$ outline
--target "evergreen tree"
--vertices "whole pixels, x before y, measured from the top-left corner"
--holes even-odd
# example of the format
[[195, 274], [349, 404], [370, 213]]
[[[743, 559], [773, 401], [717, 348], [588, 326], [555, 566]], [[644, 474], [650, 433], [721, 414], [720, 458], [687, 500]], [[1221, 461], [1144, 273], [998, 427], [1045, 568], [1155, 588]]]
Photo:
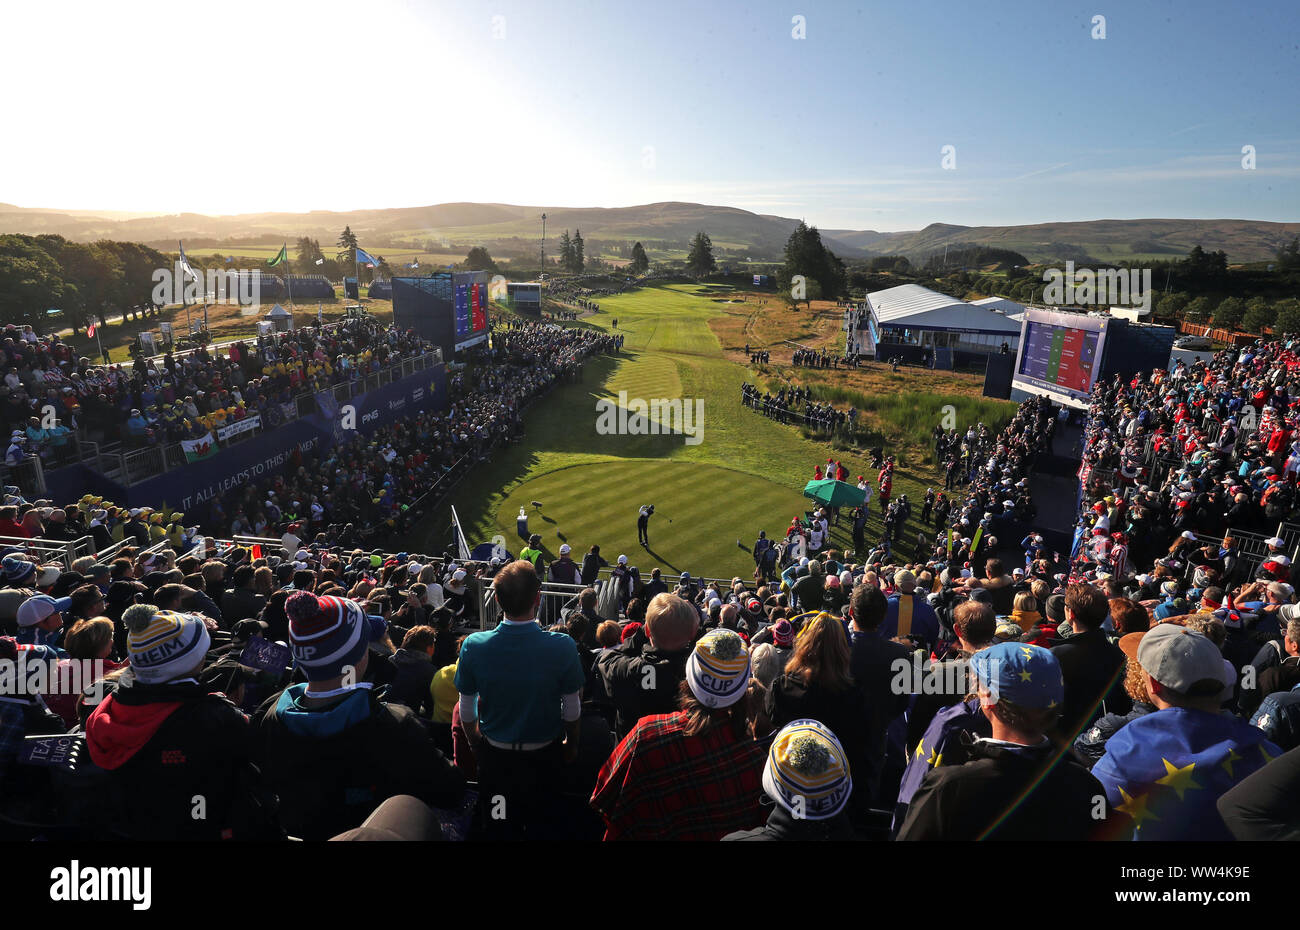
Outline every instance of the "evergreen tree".
[[354, 262], [355, 258], [355, 251], [358, 246], [358, 237], [351, 231], [350, 226], [345, 226], [344, 231], [340, 235], [337, 244], [339, 251], [337, 254], [336, 259], [339, 263]]
[[635, 274], [643, 274], [648, 270], [649, 264], [648, 256], [640, 241], [633, 245], [631, 253], [631, 271]]
[[789, 288], [795, 276], [803, 276], [805, 284], [805, 296], [809, 301], [814, 300], [812, 283], [816, 281], [818, 296], [839, 296], [843, 291], [846, 275], [843, 262], [824, 246], [817, 228], [809, 226], [801, 220], [788, 238], [785, 250], [785, 263], [782, 273], [783, 282]]
[[573, 244], [567, 229], [562, 232], [559, 249], [558, 262], [561, 268], [566, 271], [570, 270], [573, 262]]
[[585, 244], [580, 232], [580, 230], [575, 229], [575, 233], [572, 242], [572, 258], [573, 264], [571, 269], [574, 273], [581, 274], [585, 267]]
[[713, 254], [710, 237], [703, 231], [698, 231], [691, 241], [690, 248], [686, 264], [689, 271], [697, 277], [712, 273], [717, 266]]

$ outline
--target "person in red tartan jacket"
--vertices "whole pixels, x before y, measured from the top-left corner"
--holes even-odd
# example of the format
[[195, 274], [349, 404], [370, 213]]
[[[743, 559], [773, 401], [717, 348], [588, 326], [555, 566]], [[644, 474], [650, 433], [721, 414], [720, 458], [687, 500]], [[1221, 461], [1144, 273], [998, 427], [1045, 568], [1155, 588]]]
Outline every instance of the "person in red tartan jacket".
[[680, 685], [679, 712], [642, 717], [615, 749], [600, 771], [589, 803], [605, 819], [605, 840], [652, 840], [717, 841], [730, 832], [761, 826], [766, 818], [760, 800], [765, 748], [749, 734], [749, 653], [744, 641], [734, 631], [718, 628], [701, 637], [687, 662], [687, 677]]

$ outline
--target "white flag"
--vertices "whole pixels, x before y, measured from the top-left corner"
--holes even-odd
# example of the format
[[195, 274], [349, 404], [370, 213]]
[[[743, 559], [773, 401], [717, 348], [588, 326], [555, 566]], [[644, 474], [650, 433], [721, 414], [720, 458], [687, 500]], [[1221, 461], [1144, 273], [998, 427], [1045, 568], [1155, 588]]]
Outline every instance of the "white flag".
[[191, 266], [184, 252], [183, 243], [180, 243], [180, 257], [179, 262], [182, 270], [196, 281], [202, 282], [202, 278]]

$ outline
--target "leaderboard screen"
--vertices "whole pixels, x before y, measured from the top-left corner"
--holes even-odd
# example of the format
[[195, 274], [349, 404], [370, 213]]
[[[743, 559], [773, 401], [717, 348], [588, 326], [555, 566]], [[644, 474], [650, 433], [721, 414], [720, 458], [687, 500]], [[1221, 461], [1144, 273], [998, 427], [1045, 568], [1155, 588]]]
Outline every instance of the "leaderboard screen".
[[1013, 385], [1034, 393], [1044, 393], [1056, 400], [1078, 406], [1086, 403], [1096, 377], [1099, 373], [1107, 320], [1079, 314], [1034, 310], [1027, 310], [1023, 324]]
[[455, 350], [459, 350], [487, 339], [488, 284], [476, 283], [457, 283], [454, 292]]

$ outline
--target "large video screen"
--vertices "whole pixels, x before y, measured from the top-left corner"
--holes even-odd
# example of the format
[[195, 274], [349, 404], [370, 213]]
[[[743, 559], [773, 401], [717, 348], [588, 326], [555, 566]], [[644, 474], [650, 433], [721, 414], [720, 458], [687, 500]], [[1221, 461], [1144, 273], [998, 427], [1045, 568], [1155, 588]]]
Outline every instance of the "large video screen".
[[459, 350], [486, 339], [487, 333], [487, 283], [465, 283], [456, 285], [454, 300], [455, 338], [455, 349]]
[[1080, 314], [1028, 309], [1023, 320], [1013, 386], [1032, 393], [1045, 394], [1058, 402], [1077, 407], [1084, 407], [1100, 370], [1108, 319]]

